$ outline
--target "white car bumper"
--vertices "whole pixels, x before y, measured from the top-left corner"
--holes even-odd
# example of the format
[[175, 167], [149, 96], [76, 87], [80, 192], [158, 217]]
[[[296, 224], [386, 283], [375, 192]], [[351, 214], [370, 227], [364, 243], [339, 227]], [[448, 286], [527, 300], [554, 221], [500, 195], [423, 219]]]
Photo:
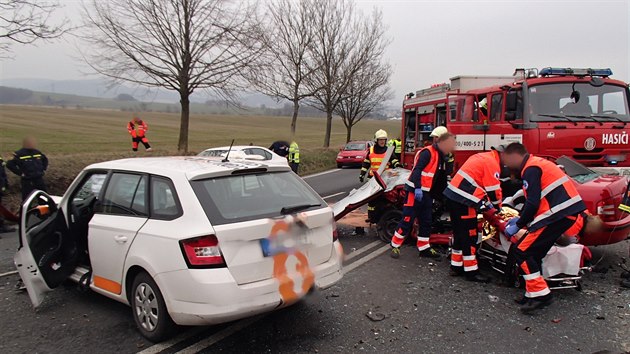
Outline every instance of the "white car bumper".
[[[166, 301], [169, 312], [174, 322], [180, 325], [208, 325], [226, 322], [274, 310], [285, 305], [280, 297], [278, 281], [272, 278], [267, 280], [246, 284], [238, 285], [227, 268], [216, 269], [189, 269], [157, 274], [155, 278]], [[324, 289], [333, 285], [342, 278], [342, 263], [343, 251], [340, 244], [336, 241], [333, 248], [333, 255], [328, 261], [312, 268], [315, 278], [314, 290]]]

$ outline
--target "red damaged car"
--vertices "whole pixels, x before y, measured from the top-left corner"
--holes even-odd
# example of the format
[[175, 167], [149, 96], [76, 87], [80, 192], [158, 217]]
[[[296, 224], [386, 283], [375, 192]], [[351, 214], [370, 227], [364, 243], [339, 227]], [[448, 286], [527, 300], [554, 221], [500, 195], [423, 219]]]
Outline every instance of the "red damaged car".
[[341, 168], [345, 166], [352, 166], [356, 167], [361, 165], [368, 155], [369, 149], [374, 143], [371, 141], [350, 141], [341, 149], [336, 158], [337, 167]]

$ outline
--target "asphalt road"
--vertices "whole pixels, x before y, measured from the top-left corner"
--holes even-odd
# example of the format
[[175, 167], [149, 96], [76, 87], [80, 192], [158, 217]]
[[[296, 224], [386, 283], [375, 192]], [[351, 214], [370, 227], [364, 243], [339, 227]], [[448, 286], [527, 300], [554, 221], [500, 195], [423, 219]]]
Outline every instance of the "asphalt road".
[[[602, 351], [617, 353], [630, 351], [630, 290], [622, 290], [618, 285], [620, 273], [619, 263], [627, 262], [629, 242], [594, 249], [598, 272], [585, 276], [583, 292], [569, 290], [556, 292], [557, 300], [551, 307], [533, 317], [519, 314], [513, 301], [522, 291], [500, 285], [498, 280], [486, 285], [473, 284], [448, 275], [448, 262], [419, 259], [412, 248], [404, 248], [401, 259], [393, 260], [387, 254], [388, 247], [370, 233], [365, 236], [351, 236], [351, 229], [340, 226], [340, 238], [348, 255], [343, 280], [331, 289], [315, 293], [294, 306], [269, 314], [218, 326], [181, 329], [180, 333], [171, 340], [155, 345], [143, 339], [136, 330], [128, 307], [91, 292], [80, 292], [71, 284], [52, 292], [43, 306], [34, 312], [25, 293], [16, 293], [12, 288], [18, 278], [14, 275], [0, 277], [0, 353], [126, 353], [265, 352], [292, 353], [375, 352], [488, 353], [577, 352], [592, 353]], [[305, 179], [328, 201], [335, 202], [357, 184], [358, 170], [337, 170]], [[11, 258], [17, 242], [16, 235], [4, 235], [0, 242], [0, 273], [11, 269]]]

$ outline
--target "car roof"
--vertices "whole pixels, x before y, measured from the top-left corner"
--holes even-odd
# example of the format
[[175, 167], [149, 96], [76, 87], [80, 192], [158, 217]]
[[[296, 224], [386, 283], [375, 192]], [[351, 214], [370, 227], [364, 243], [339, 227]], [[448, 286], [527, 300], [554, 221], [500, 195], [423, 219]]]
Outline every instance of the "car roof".
[[[234, 145], [233, 147], [232, 145], [232, 150], [243, 150], [249, 148], [261, 148], [267, 150], [266, 148], [260, 146], [246, 145]], [[223, 146], [219, 147], [215, 147], [206, 149], [203, 151], [222, 150], [229, 150], [230, 147], [228, 146]]]
[[214, 177], [231, 174], [235, 171], [241, 171], [265, 169], [269, 172], [289, 171], [291, 169], [284, 164], [239, 159], [225, 162], [221, 157], [177, 156], [170, 157], [150, 157], [130, 158], [103, 162], [90, 165], [85, 169], [95, 169], [118, 170], [154, 174], [169, 177], [184, 174], [188, 180], [193, 180]]

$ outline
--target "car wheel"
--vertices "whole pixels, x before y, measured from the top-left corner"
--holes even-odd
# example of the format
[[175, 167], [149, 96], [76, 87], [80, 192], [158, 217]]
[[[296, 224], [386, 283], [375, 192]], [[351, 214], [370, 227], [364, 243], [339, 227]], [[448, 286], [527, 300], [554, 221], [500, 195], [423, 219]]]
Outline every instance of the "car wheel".
[[147, 272], [141, 272], [135, 277], [131, 291], [131, 304], [134, 320], [139, 330], [143, 336], [153, 342], [158, 342], [165, 339], [171, 334], [175, 327], [175, 325], [168, 313], [165, 302], [160, 290], [155, 282]]
[[391, 242], [393, 236], [399, 223], [402, 218], [402, 211], [395, 209], [385, 211], [379, 220], [377, 226], [377, 232], [379, 237], [383, 242], [387, 243]]
[[343, 165], [339, 163], [337, 163], [337, 168], [341, 169], [342, 167], [343, 169]]

